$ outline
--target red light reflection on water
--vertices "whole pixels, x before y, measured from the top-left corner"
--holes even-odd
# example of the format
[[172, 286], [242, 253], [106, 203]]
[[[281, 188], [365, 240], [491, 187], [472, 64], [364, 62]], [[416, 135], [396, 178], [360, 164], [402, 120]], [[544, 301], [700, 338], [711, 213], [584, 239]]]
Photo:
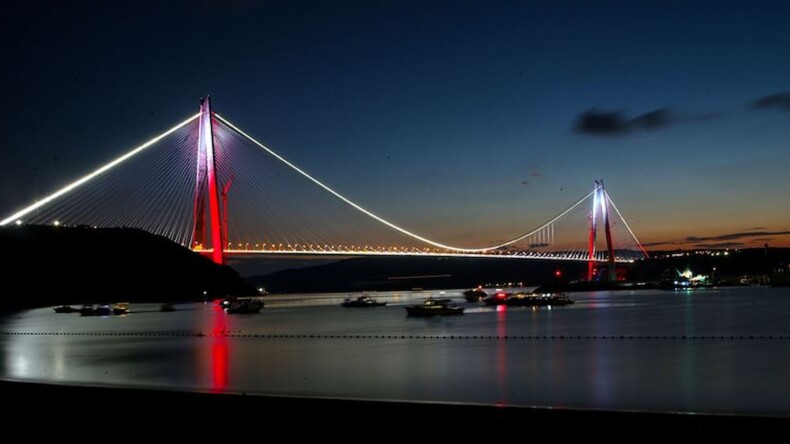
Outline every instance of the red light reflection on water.
[[227, 316], [221, 307], [214, 305], [212, 309], [213, 320], [212, 331], [211, 359], [212, 371], [212, 391], [216, 393], [221, 393], [226, 390], [228, 383], [228, 363], [229, 345], [225, 335], [227, 331]]
[[497, 329], [497, 335], [499, 338], [497, 346], [497, 375], [499, 390], [500, 401], [496, 405], [505, 405], [507, 390], [507, 342], [504, 338], [507, 334], [507, 321], [506, 317], [507, 311], [507, 306], [503, 304], [496, 307]]

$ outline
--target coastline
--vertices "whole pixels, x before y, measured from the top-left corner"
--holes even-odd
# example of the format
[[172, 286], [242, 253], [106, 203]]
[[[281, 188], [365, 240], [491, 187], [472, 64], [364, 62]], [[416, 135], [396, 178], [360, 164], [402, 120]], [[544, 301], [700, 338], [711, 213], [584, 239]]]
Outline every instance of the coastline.
[[[0, 387], [9, 405], [23, 405], [33, 399], [51, 402], [80, 399], [79, 408], [58, 408], [57, 418], [66, 421], [80, 421], [90, 417], [96, 425], [103, 424], [97, 419], [138, 415], [143, 411], [147, 417], [196, 416], [230, 411], [232, 416], [262, 415], [267, 420], [294, 421], [294, 415], [322, 423], [334, 422], [352, 418], [356, 421], [374, 421], [381, 418], [406, 419], [416, 417], [448, 418], [455, 423], [470, 421], [478, 423], [522, 424], [535, 421], [542, 426], [558, 426], [590, 421], [599, 426], [657, 426], [677, 429], [722, 431], [726, 429], [760, 427], [785, 426], [790, 418], [758, 416], [624, 411], [586, 410], [544, 407], [520, 407], [438, 403], [276, 396], [243, 394], [217, 394], [200, 392], [100, 386], [83, 386], [0, 380]], [[30, 414], [25, 409], [11, 410], [11, 418], [22, 418]]]

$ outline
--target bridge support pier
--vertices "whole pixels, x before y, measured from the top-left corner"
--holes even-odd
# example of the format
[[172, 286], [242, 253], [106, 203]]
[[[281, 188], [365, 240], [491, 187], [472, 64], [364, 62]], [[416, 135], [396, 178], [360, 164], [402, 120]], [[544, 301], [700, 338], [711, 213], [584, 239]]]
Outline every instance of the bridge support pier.
[[209, 95], [201, 100], [199, 123], [198, 146], [197, 162], [193, 225], [192, 248], [198, 250], [207, 250], [206, 226], [205, 222], [206, 212], [206, 198], [208, 198], [208, 210], [210, 221], [211, 259], [218, 264], [224, 264], [224, 246], [225, 240], [223, 234], [219, 201], [219, 189], [216, 176], [213, 125]]
[[617, 275], [610, 227], [608, 201], [604, 188], [603, 180], [595, 180], [595, 191], [593, 197], [593, 208], [590, 217], [588, 256], [588, 273], [587, 277], [588, 281], [594, 280], [595, 268], [596, 261], [595, 256], [595, 245], [597, 234], [597, 222], [599, 210], [604, 227], [608, 259], [607, 257], [609, 281], [616, 281]]

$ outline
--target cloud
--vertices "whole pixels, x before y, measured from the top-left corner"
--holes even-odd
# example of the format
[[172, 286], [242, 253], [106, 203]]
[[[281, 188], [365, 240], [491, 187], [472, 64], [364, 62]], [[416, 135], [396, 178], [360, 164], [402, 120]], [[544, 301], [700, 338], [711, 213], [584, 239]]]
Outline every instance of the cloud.
[[715, 236], [690, 236], [680, 239], [643, 243], [642, 247], [675, 246], [681, 246], [693, 244], [695, 248], [732, 248], [745, 246], [747, 242], [767, 242], [773, 239], [767, 236], [775, 236], [790, 235], [790, 231], [757, 231], [751, 230], [749, 231], [736, 232]]
[[661, 109], [657, 109], [633, 118], [629, 123], [634, 128], [639, 128], [651, 130], [660, 129], [667, 126], [673, 122], [674, 118], [670, 114], [668, 109], [663, 108]]
[[605, 112], [592, 108], [581, 114], [577, 119], [575, 131], [582, 134], [599, 135], [610, 136], [624, 134], [628, 129], [628, 122], [621, 112]]
[[642, 246], [646, 248], [650, 247], [665, 246], [671, 246], [680, 244], [684, 243], [682, 241], [674, 240], [664, 240], [662, 241], [658, 241], [643, 243], [641, 243]]
[[790, 235], [790, 231], [747, 231], [743, 232], [739, 232], [716, 236], [706, 237], [702, 237], [690, 236], [682, 239], [687, 242], [697, 242], [720, 241], [726, 241], [737, 240], [747, 238], [753, 238], [767, 236], [786, 235]]
[[718, 117], [714, 114], [704, 114], [696, 115], [688, 114], [682, 115], [674, 112], [667, 108], [659, 108], [634, 117], [628, 117], [621, 111], [602, 111], [596, 108], [591, 108], [578, 116], [574, 127], [574, 131], [581, 134], [599, 136], [622, 136], [634, 131], [647, 130], [659, 130], [681, 122], [698, 122], [711, 120]]
[[733, 248], [738, 248], [743, 247], [746, 245], [741, 242], [718, 242], [716, 243], [710, 243], [696, 244], [694, 247], [702, 249], [712, 249]]
[[752, 100], [750, 107], [754, 109], [765, 109], [776, 110], [790, 113], [790, 92], [779, 92]]

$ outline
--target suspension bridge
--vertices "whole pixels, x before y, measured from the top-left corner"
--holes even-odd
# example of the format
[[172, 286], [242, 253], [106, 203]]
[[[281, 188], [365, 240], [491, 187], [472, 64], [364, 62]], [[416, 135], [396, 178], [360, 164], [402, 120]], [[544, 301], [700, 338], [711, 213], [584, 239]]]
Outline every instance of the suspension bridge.
[[71, 183], [2, 219], [0, 226], [15, 224], [87, 225], [93, 227], [135, 227], [160, 235], [202, 254], [221, 264], [230, 256], [275, 255], [336, 255], [340, 256], [373, 255], [495, 257], [518, 259], [588, 261], [590, 276], [596, 263], [607, 262], [613, 272], [615, 262], [631, 262], [647, 254], [600, 181], [595, 181], [594, 188], [551, 219], [506, 241], [486, 246], [453, 245], [426, 237], [380, 216], [358, 204], [292, 163], [211, 109], [210, 98], [201, 99], [199, 112], [154, 138]]

